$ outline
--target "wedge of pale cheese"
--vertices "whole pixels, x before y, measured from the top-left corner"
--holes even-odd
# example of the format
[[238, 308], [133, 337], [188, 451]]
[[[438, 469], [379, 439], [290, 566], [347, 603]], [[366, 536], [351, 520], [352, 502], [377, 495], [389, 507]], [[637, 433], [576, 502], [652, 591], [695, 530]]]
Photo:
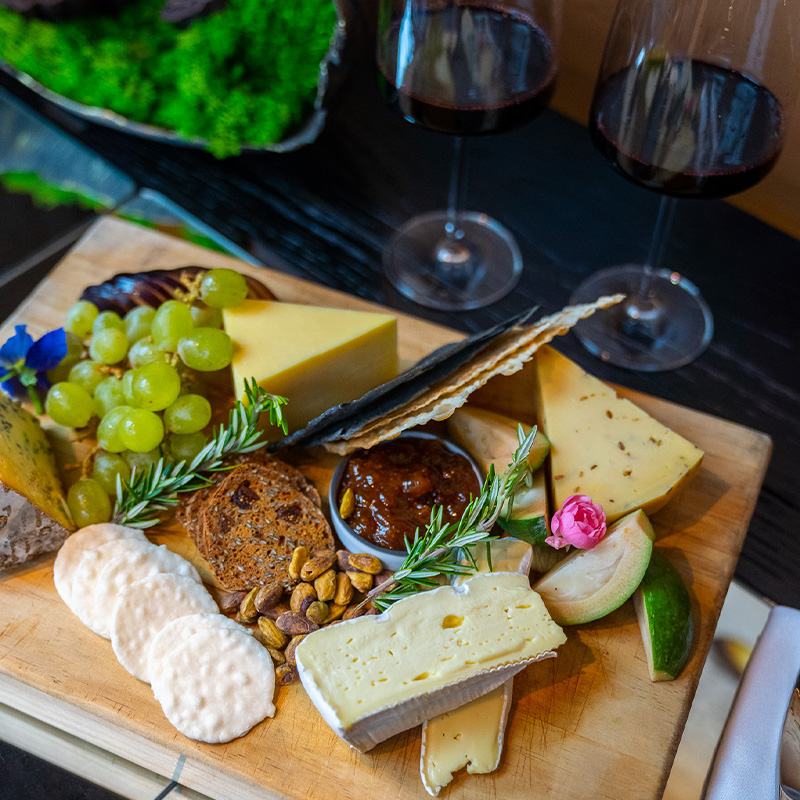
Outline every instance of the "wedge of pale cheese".
[[[420, 773], [424, 787], [429, 794], [436, 796], [444, 786], [448, 785], [456, 772], [465, 767], [470, 774], [482, 774], [494, 771], [499, 765], [503, 747], [507, 719], [513, 693], [513, 677], [502, 686], [464, 705], [426, 721], [422, 728], [420, 760]], [[505, 538], [491, 543], [491, 571], [485, 545], [479, 545], [474, 548], [474, 556], [479, 572], [516, 572], [527, 575], [531, 564], [531, 545], [512, 538]], [[460, 584], [472, 579], [472, 576], [457, 576], [454, 582]]]
[[0, 520], [0, 570], [20, 564], [42, 553], [57, 550], [74, 527], [70, 518], [63, 489], [49, 442], [37, 419], [0, 390], [0, 506], [3, 510]]
[[559, 508], [569, 496], [578, 494], [590, 496], [594, 502], [601, 504], [609, 521], [615, 520], [641, 507], [648, 515], [661, 508], [678, 488], [690, 480], [698, 469], [703, 455], [702, 451], [651, 417], [628, 400], [619, 398], [614, 390], [551, 348], [545, 347], [535, 354], [538, 383], [538, 418], [551, 443], [551, 489], [555, 507]]
[[526, 575], [508, 573], [479, 574], [461, 586], [446, 586], [398, 601], [380, 616], [365, 616], [341, 622], [308, 635], [296, 649], [297, 671], [312, 702], [333, 730], [353, 747], [364, 752], [387, 738], [494, 690], [530, 663], [555, 655], [555, 649], [567, 640], [562, 630], [553, 622], [539, 596], [531, 590]]
[[243, 397], [244, 381], [253, 378], [267, 391], [290, 399], [284, 411], [290, 432], [301, 429], [312, 419], [333, 406], [356, 399], [371, 389], [395, 377], [398, 369], [396, 319], [392, 315], [246, 299], [240, 306], [223, 311], [225, 329], [232, 339], [235, 347], [232, 365], [233, 380], [238, 400]]

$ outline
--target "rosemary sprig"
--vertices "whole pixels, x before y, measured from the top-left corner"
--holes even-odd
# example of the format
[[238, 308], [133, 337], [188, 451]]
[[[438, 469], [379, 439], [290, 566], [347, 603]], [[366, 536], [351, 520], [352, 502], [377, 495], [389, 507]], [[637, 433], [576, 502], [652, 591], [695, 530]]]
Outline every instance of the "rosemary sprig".
[[530, 482], [530, 469], [526, 461], [537, 431], [535, 426], [526, 436], [520, 425], [518, 433], [520, 443], [508, 467], [501, 476], [491, 467], [479, 495], [470, 502], [458, 522], [444, 523], [442, 506], [434, 506], [425, 532], [416, 531], [413, 542], [406, 541], [407, 556], [399, 570], [391, 578], [373, 589], [367, 595], [363, 603], [371, 601], [383, 611], [396, 601], [438, 585], [438, 577], [475, 573], [478, 567], [470, 547], [485, 543], [490, 557], [490, 543], [498, 538], [490, 533], [504, 507], [510, 512], [514, 492], [522, 482]]
[[191, 492], [209, 485], [208, 475], [232, 468], [223, 461], [231, 455], [251, 452], [263, 447], [263, 432], [257, 427], [261, 414], [268, 411], [271, 425], [278, 426], [286, 433], [287, 429], [281, 408], [287, 402], [286, 398], [266, 393], [255, 380], [245, 381], [245, 402], [238, 401], [230, 412], [227, 426], [220, 425], [209, 443], [189, 462], [166, 463], [163, 458], [140, 473], [134, 470], [126, 483], [117, 477], [117, 499], [113, 519], [115, 523], [141, 528], [151, 527], [159, 522], [158, 513], [166, 511], [177, 503], [179, 493]]

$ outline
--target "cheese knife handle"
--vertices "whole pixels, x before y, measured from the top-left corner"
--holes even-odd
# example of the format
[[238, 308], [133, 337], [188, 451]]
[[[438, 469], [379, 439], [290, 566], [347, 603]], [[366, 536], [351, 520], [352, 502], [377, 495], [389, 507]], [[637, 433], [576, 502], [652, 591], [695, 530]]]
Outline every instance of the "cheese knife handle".
[[783, 607], [774, 607], [753, 651], [723, 731], [707, 781], [704, 800], [739, 800], [749, 798], [777, 799], [779, 795], [779, 758], [785, 718], [800, 671], [800, 610]]

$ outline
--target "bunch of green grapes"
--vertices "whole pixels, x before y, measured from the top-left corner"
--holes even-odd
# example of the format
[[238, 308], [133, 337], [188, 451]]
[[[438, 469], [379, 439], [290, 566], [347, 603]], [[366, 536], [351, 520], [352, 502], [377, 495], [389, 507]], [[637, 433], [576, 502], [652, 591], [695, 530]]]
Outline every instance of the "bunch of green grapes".
[[231, 269], [210, 269], [200, 284], [200, 298], [190, 303], [170, 299], [157, 308], [137, 306], [122, 317], [112, 311], [101, 311], [91, 302], [79, 301], [66, 313], [67, 355], [49, 375], [52, 384], [46, 399], [45, 410], [56, 423], [72, 428], [83, 428], [96, 420], [99, 449], [94, 458], [92, 473], [74, 484], [68, 494], [68, 504], [76, 525], [82, 526], [110, 520], [118, 477], [128, 482], [134, 469], [145, 469], [162, 457], [177, 461], [192, 460], [208, 442], [204, 429], [209, 425], [213, 410], [207, 398], [187, 390], [191, 371], [210, 372], [226, 368], [233, 358], [233, 342], [222, 329], [222, 309], [241, 305], [248, 292], [244, 277]]

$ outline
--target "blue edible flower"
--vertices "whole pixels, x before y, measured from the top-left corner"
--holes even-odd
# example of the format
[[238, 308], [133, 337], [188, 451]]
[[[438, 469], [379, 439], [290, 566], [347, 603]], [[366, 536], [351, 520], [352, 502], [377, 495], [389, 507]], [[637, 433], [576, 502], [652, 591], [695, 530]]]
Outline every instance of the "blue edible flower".
[[14, 334], [0, 348], [0, 367], [4, 371], [0, 378], [0, 384], [5, 392], [16, 399], [29, 398], [38, 414], [43, 412], [40, 392], [45, 392], [51, 387], [46, 372], [57, 367], [67, 354], [66, 333], [62, 327], [47, 333], [35, 342], [26, 329], [26, 325], [16, 325]]

